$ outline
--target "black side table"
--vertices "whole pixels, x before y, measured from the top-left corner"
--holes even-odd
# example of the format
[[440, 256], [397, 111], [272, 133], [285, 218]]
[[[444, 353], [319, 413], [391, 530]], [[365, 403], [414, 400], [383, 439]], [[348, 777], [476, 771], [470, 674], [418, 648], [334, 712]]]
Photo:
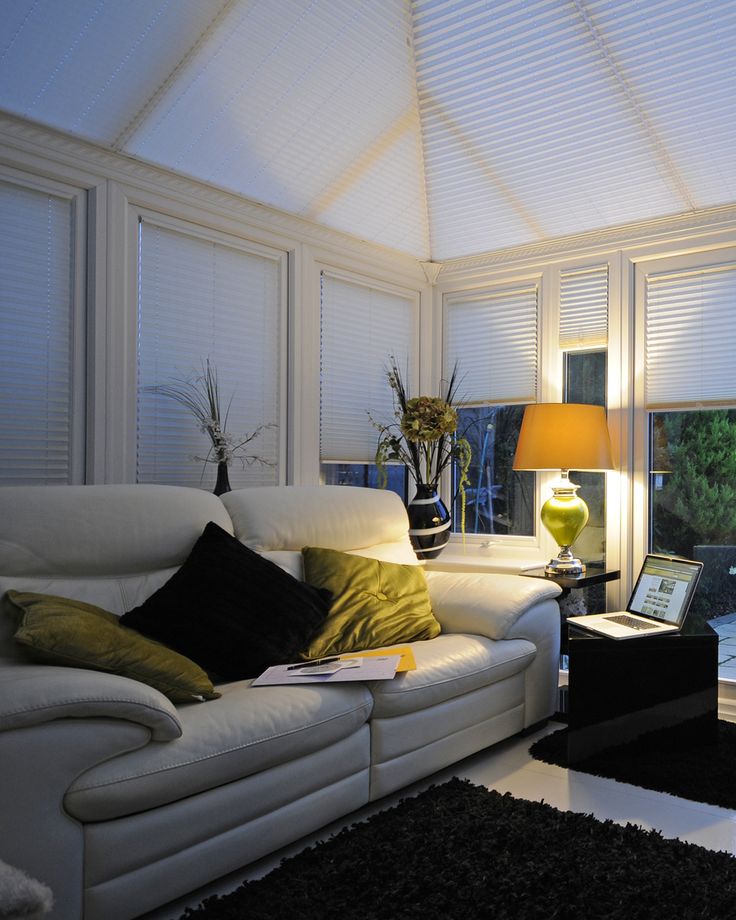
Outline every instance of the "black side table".
[[[568, 600], [572, 591], [606, 583], [620, 578], [620, 570], [599, 568], [589, 564], [586, 573], [578, 576], [546, 574], [543, 567], [519, 573], [527, 577], [539, 578], [554, 582], [562, 588], [562, 593], [558, 598], [561, 620], [561, 655], [567, 655], [567, 632], [566, 623], [567, 617], [580, 612], [571, 610]], [[603, 604], [599, 610], [585, 611], [591, 613], [602, 613], [606, 611]]]
[[612, 746], [624, 743], [655, 729], [678, 727], [683, 735], [677, 740], [684, 745], [714, 743], [717, 737], [718, 701], [718, 636], [709, 625], [694, 618], [678, 634], [617, 640], [598, 636], [574, 627], [569, 628], [568, 762], [572, 763]]

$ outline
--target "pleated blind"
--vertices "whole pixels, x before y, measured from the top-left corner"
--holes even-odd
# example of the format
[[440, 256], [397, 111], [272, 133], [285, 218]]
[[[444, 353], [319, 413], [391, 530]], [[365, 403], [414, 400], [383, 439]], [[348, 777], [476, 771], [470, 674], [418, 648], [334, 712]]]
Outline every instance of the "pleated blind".
[[[263, 424], [278, 423], [279, 415], [281, 280], [279, 259], [192, 235], [145, 220], [139, 226], [137, 481], [213, 488], [215, 464], [204, 465], [193, 458], [207, 456], [211, 444], [189, 411], [173, 400], [150, 391], [150, 387], [198, 375], [208, 357], [218, 373], [222, 414], [228, 411], [227, 432], [238, 439]], [[234, 487], [275, 484], [278, 480], [279, 430], [275, 428], [263, 432], [252, 444], [252, 452], [274, 464], [243, 466], [236, 458], [230, 466], [230, 483]]]
[[560, 275], [560, 328], [559, 339], [561, 349], [590, 348], [607, 345], [608, 325], [608, 266], [592, 268], [562, 271]]
[[733, 318], [736, 301], [736, 265], [732, 264], [649, 275], [646, 279], [646, 401], [648, 408], [715, 404], [736, 400], [736, 375], [734, 371], [734, 354], [735, 340]]
[[502, 404], [535, 402], [537, 387], [537, 313], [538, 293], [536, 285], [447, 298], [446, 305], [445, 354], [445, 373], [449, 375], [456, 361], [461, 382], [459, 393], [470, 402]]
[[0, 482], [13, 485], [30, 484], [65, 484], [71, 481], [73, 254], [72, 240], [73, 206], [69, 200], [22, 186], [0, 182], [0, 367], [0, 428], [2, 435], [0, 454]]
[[508, 0], [483, 3], [466, 0], [414, 0], [412, 5], [418, 93], [432, 223], [432, 255], [436, 261], [685, 211], [725, 201], [723, 187], [734, 189], [733, 142], [722, 123], [726, 112], [732, 112], [736, 75], [730, 52], [736, 33], [736, 5], [730, 0], [643, 2], [639, 0], [589, 0], [567, 3], [544, 0]]
[[414, 393], [415, 349], [418, 343], [418, 306], [415, 298], [342, 278], [323, 271], [321, 282], [321, 379], [320, 456], [323, 461], [370, 463], [374, 459], [378, 434], [367, 413], [384, 424], [393, 420], [392, 392], [386, 377], [390, 356], [394, 356], [404, 375], [404, 381]]

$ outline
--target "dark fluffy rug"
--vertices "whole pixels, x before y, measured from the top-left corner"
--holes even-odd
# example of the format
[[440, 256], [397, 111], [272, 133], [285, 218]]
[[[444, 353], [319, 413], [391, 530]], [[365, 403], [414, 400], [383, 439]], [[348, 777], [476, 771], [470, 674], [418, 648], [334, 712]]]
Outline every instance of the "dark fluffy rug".
[[[718, 720], [718, 744], [682, 746], [681, 729], [665, 730], [650, 733], [632, 742], [612, 748], [571, 765], [570, 769], [611, 778], [645, 788], [669, 793], [679, 797], [736, 810], [736, 724]], [[531, 755], [539, 760], [567, 768], [567, 728], [539, 739], [530, 749]]]
[[732, 920], [736, 914], [736, 859], [629, 825], [623, 826], [504, 795], [455, 779], [404, 801], [288, 859], [262, 879], [250, 881], [228, 896], [207, 899], [199, 908], [185, 912], [186, 920], [280, 920], [285, 917], [304, 920], [521, 920]]

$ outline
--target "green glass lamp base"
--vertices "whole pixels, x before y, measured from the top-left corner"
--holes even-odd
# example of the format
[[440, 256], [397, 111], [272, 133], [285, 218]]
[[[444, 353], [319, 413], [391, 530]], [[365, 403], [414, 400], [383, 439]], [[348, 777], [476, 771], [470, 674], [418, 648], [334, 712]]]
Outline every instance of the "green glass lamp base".
[[558, 556], [550, 561], [544, 569], [548, 574], [569, 575], [585, 574], [585, 565], [572, 554], [571, 547], [587, 523], [589, 514], [586, 503], [575, 493], [579, 487], [569, 481], [567, 471], [563, 471], [561, 479], [552, 485], [553, 494], [541, 508], [541, 520], [560, 548]]

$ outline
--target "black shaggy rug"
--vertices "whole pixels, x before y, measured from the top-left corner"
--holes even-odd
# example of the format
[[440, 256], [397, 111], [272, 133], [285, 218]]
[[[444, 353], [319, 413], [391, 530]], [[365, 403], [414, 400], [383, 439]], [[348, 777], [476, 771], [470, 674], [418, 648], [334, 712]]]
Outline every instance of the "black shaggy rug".
[[183, 918], [209, 920], [413, 920], [668, 920], [732, 920], [736, 914], [736, 858], [628, 825], [623, 826], [497, 793], [455, 778], [396, 805], [290, 858], [262, 879], [249, 881], [229, 895], [206, 899], [198, 909], [188, 909]]
[[[666, 729], [650, 733], [632, 742], [607, 749], [600, 753], [570, 765], [571, 769], [613, 779], [645, 788], [668, 793], [682, 798], [736, 810], [736, 724], [719, 720], [717, 744], [711, 745], [694, 744], [683, 746], [681, 729]], [[530, 753], [536, 759], [567, 768], [567, 728], [544, 737], [531, 746]]]

